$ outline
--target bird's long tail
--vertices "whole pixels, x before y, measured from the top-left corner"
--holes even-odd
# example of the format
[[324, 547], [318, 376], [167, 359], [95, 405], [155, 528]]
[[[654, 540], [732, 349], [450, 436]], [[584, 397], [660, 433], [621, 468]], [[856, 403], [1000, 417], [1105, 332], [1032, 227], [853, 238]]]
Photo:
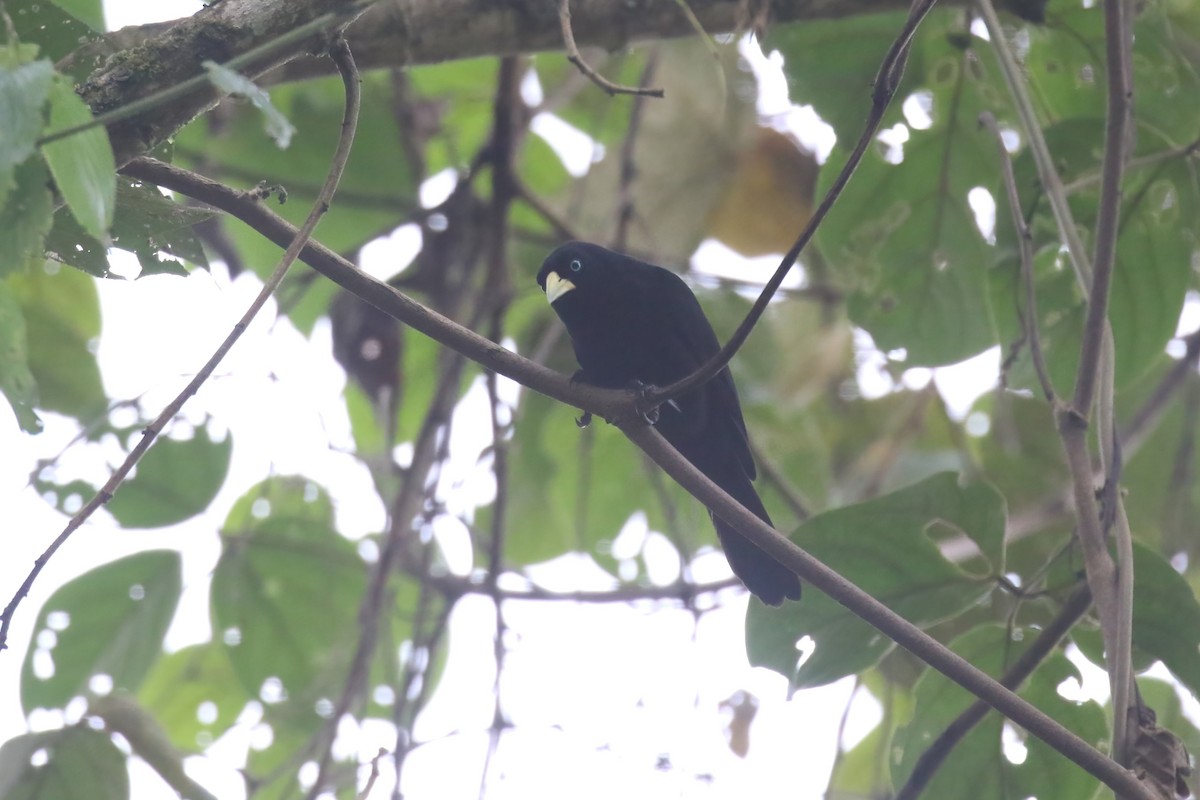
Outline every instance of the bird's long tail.
[[[709, 513], [732, 570], [753, 594], [768, 605], [780, 606], [785, 599], [799, 600], [801, 596], [801, 585], [798, 577], [739, 533], [715, 514]], [[738, 469], [736, 474], [727, 474], [733, 471], [728, 468], [719, 470], [703, 470], [716, 483], [749, 510], [768, 524], [773, 524], [749, 477]]]

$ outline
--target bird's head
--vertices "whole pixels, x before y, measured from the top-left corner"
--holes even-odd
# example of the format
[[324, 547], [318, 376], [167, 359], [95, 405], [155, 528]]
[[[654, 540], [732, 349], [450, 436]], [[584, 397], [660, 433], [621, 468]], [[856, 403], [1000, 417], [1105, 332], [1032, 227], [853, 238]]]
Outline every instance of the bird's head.
[[605, 295], [610, 281], [606, 280], [605, 273], [611, 273], [623, 257], [598, 245], [581, 242], [571, 242], [556, 249], [546, 258], [537, 276], [537, 282], [547, 296], [548, 302], [558, 310], [563, 299], [570, 295], [585, 296], [598, 300]]

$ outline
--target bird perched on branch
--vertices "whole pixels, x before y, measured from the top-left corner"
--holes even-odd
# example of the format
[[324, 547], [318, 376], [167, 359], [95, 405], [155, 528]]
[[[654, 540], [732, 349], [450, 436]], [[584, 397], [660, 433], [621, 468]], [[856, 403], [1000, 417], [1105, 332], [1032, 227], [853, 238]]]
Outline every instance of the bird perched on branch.
[[[719, 341], [693, 293], [681, 278], [670, 271], [588, 243], [573, 242], [559, 247], [547, 257], [536, 279], [569, 333], [581, 369], [576, 378], [590, 385], [617, 389], [651, 385], [666, 386], [690, 374], [719, 351]], [[763, 521], [772, 523], [751, 482], [757, 476], [736, 391], [729, 369], [723, 368], [712, 380], [660, 406], [656, 427], [669, 443], [710, 479]], [[752, 593], [770, 605], [780, 606], [785, 599], [800, 599], [801, 589], [798, 578], [714, 514], [710, 515], [732, 569]]]

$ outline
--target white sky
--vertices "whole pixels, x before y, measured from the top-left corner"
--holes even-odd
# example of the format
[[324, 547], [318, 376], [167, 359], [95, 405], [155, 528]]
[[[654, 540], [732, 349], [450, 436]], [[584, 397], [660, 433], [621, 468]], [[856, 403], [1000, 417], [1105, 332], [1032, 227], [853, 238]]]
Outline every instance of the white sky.
[[[636, 606], [515, 603], [505, 606], [510, 633], [502, 690], [506, 711], [517, 727], [503, 738], [489, 782], [488, 798], [695, 797], [820, 798], [833, 759], [837, 726], [852, 689], [851, 679], [786, 700], [784, 678], [746, 664], [743, 641], [744, 594], [731, 593], [720, 608], [694, 622], [689, 613], [650, 603]], [[268, 306], [214, 376], [187, 406], [186, 417], [196, 425], [212, 415], [214, 431], [231, 431], [235, 442], [233, 465], [225, 487], [205, 515], [171, 528], [142, 532], [120, 531], [103, 510], [55, 556], [17, 615], [0, 667], [0, 739], [26, 731], [17, 693], [20, 669], [37, 609], [62, 582], [116, 557], [150, 547], [177, 547], [184, 555], [184, 599], [167, 641], [170, 650], [207, 639], [208, 578], [220, 551], [216, 531], [236, 498], [268, 474], [304, 474], [332, 492], [339, 530], [353, 539], [382, 528], [384, 513], [364, 466], [336, 450], [352, 445], [341, 392], [345, 377], [330, 358], [330, 333], [325, 322], [306, 340]], [[99, 282], [104, 325], [98, 358], [109, 397], [142, 399], [152, 417], [199, 367], [258, 290], [257, 278], [244, 274], [234, 284], [199, 270], [188, 277]], [[461, 601], [451, 621], [452, 648], [446, 672], [415, 733], [424, 744], [406, 762], [405, 795], [414, 798], [476, 798], [493, 706], [492, 609], [483, 597]], [[73, 421], [46, 414], [46, 431], [38, 437], [21, 436], [8, 405], [0, 403], [0, 503], [7, 521], [0, 585], [4, 601], [65, 520], [25, 485], [35, 461], [57, 454], [76, 433]], [[189, 772], [224, 800], [245, 797], [239, 774], [247, 744], [264, 733], [250, 714], [205, 757], [189, 759]], [[994, 350], [964, 365], [936, 371], [937, 384], [960, 415], [994, 379], [1000, 356]], [[747, 759], [733, 757], [725, 743], [722, 700], [746, 690], [760, 701]], [[755, 60], [767, 90], [761, 108], [825, 148], [810, 112], [789, 107], [777, 65]], [[194, 2], [108, 2], [109, 27], [183, 16], [200, 7]], [[393, 748], [394, 733], [375, 723], [363, 731], [347, 730], [340, 743], [366, 763], [379, 747]], [[134, 764], [134, 800], [156, 800], [175, 796], [147, 766]], [[103, 481], [109, 469], [95, 457], [70, 454], [59, 462], [62, 473]], [[845, 734], [850, 745], [866, 734], [880, 716], [875, 702], [856, 703]], [[879, 355], [864, 359], [858, 379], [869, 396], [891, 388]], [[549, 582], [587, 580], [590, 572], [576, 564], [560, 563], [543, 573]], [[730, 254], [711, 242], [696, 260], [700, 269], [730, 259]], [[392, 778], [386, 768], [372, 798], [390, 797]], [[414, 246], [403, 232], [381, 252], [385, 255]], [[727, 576], [723, 559], [713, 556], [697, 568]], [[43, 713], [34, 720], [34, 728], [56, 727], [59, 717]], [[905, 383], [923, 385], [932, 375], [927, 369], [906, 376]], [[669, 559], [660, 571], [664, 583], [674, 576]], [[664, 754], [674, 769], [655, 769]], [[478, 392], [464, 402], [483, 402]]]

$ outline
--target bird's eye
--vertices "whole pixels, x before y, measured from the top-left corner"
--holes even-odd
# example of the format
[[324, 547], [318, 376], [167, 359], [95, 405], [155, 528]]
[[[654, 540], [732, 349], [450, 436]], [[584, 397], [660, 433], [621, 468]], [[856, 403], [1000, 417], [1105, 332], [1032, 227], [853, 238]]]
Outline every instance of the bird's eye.
[[582, 263], [578, 259], [570, 261], [569, 267], [572, 272], [580, 272], [583, 267]]

